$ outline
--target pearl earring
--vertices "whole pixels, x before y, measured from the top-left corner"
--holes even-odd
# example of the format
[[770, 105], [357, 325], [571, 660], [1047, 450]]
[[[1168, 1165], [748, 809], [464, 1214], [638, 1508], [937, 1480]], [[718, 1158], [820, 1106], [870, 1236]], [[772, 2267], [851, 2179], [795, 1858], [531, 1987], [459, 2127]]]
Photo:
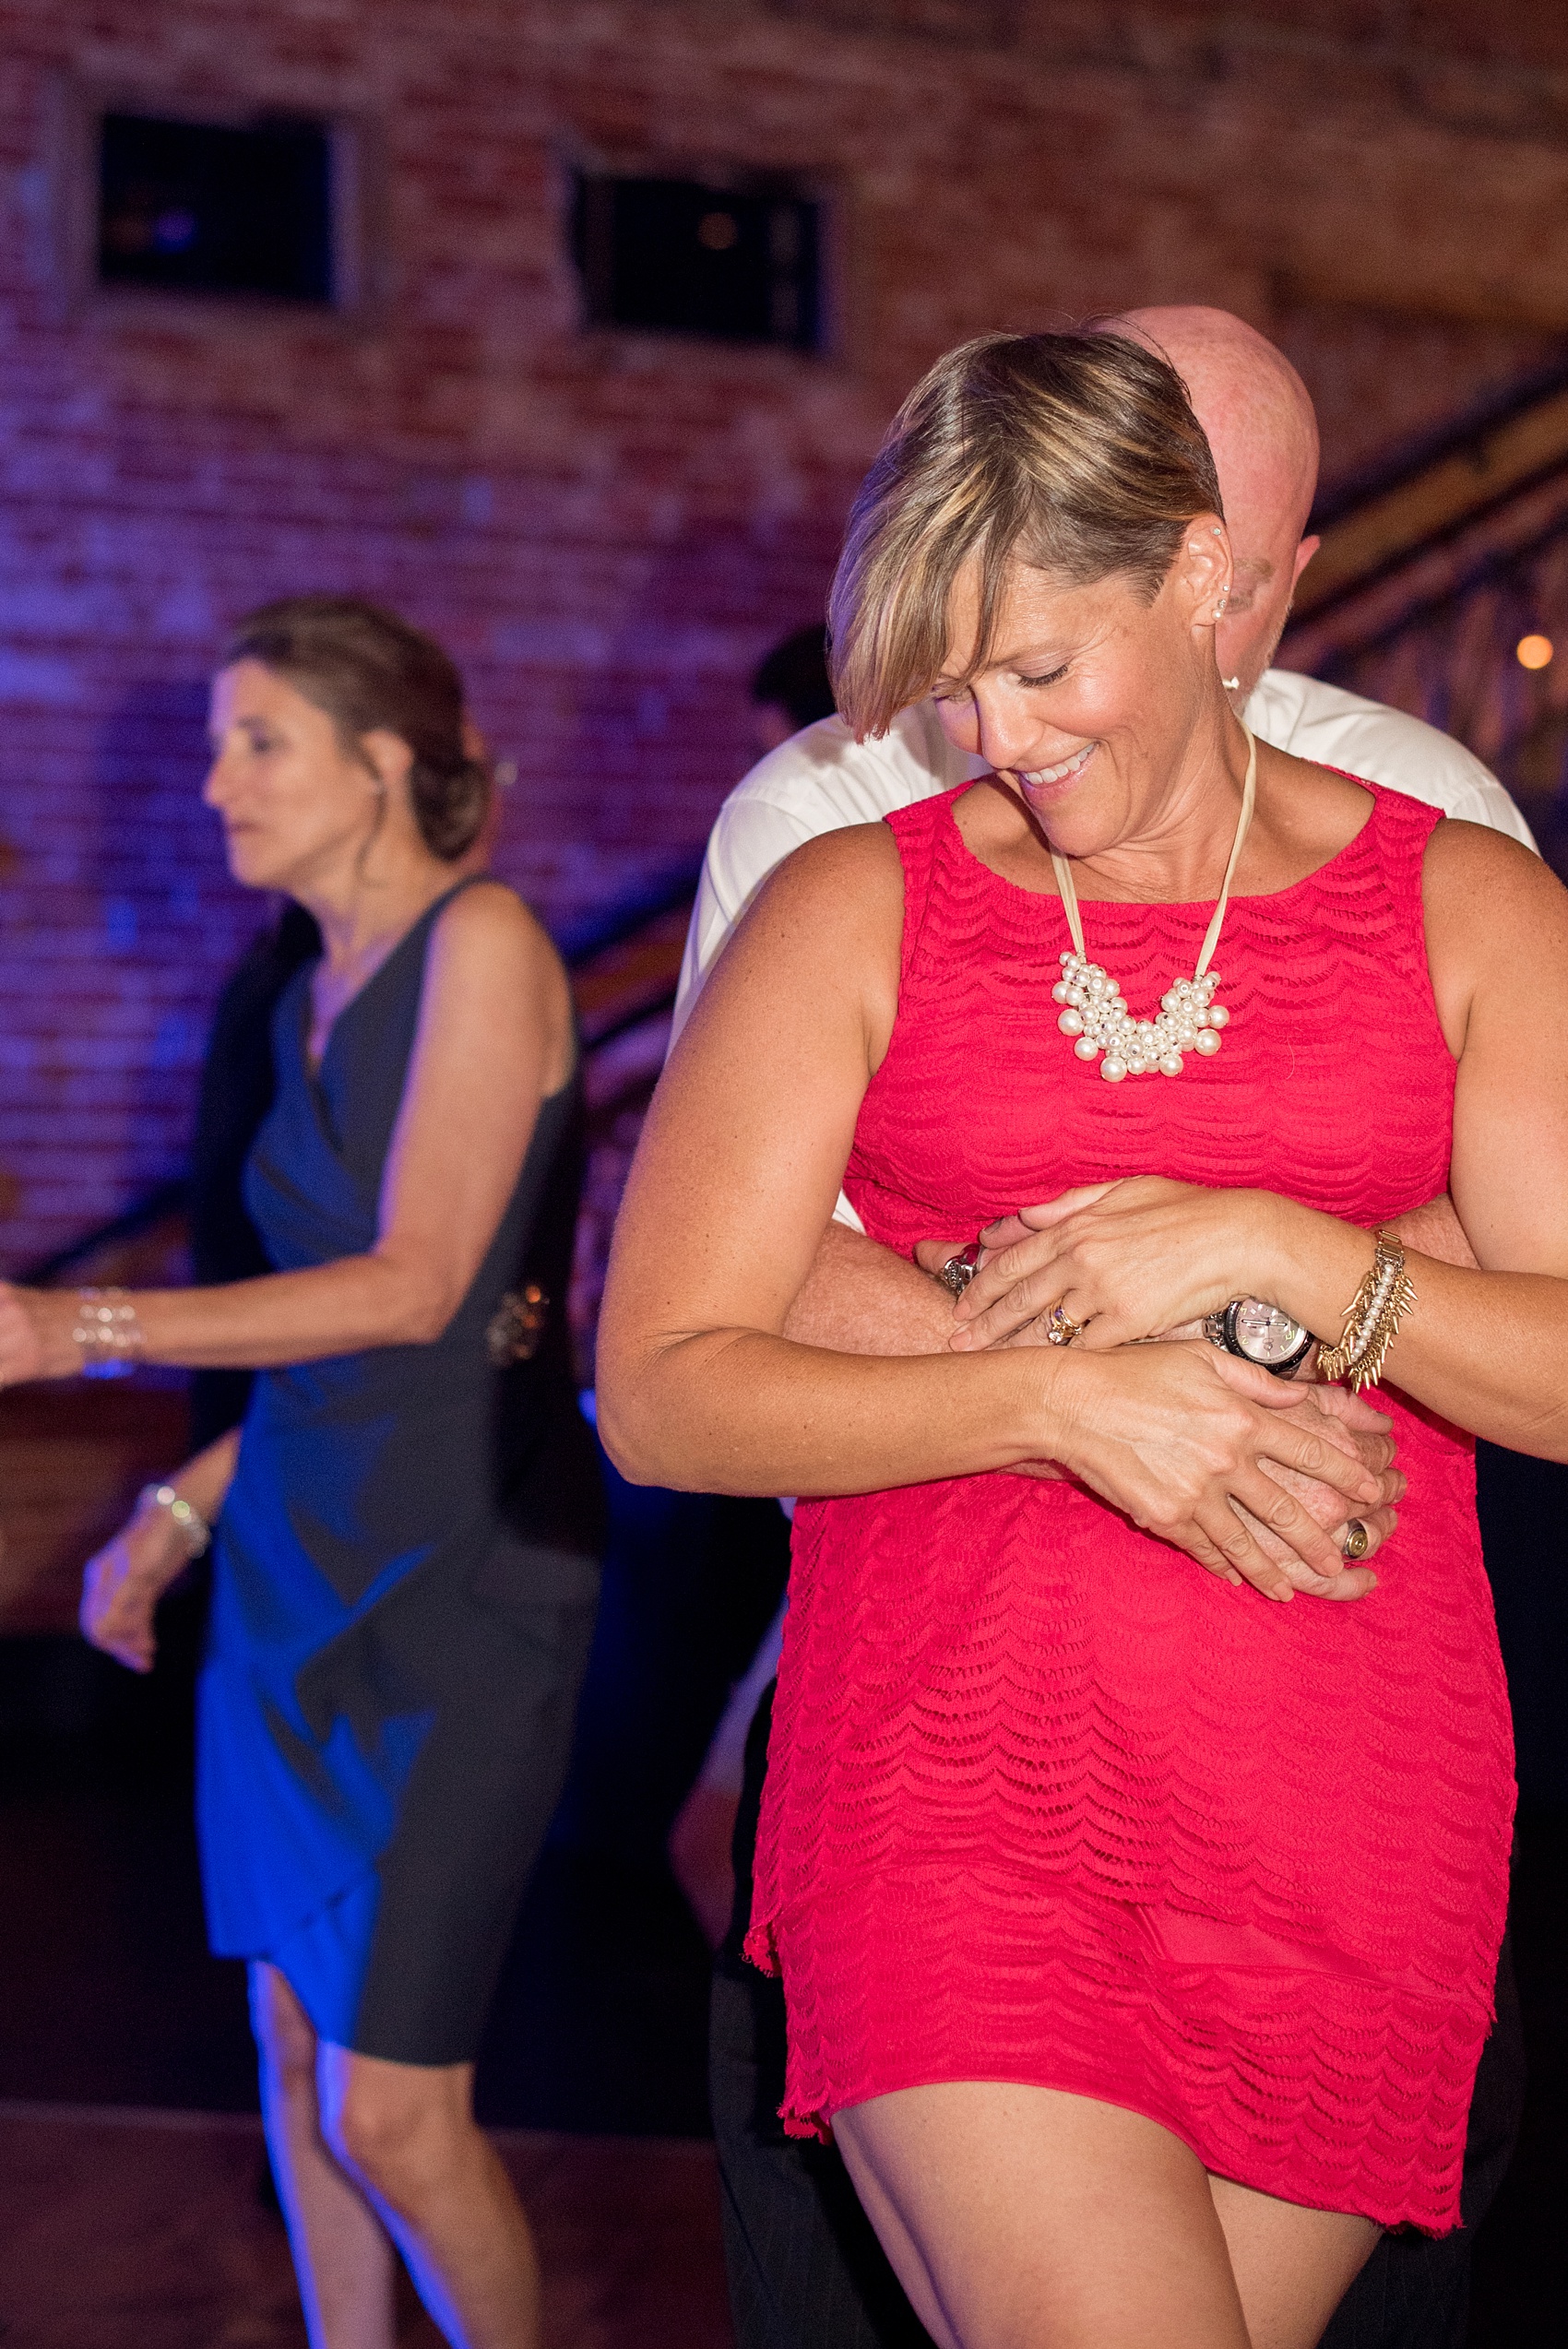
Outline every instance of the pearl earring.
[[1222, 678], [1222, 687], [1228, 693], [1232, 693], [1239, 690], [1241, 682], [1239, 675], [1229, 678]]

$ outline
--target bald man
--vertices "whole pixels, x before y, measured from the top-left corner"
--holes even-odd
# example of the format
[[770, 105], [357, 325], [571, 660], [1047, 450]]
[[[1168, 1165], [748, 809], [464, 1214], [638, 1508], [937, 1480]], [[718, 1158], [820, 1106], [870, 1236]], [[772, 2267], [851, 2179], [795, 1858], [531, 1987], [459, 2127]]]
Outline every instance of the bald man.
[[[1282, 750], [1364, 777], [1536, 845], [1506, 791], [1470, 753], [1420, 721], [1305, 677], [1270, 668], [1297, 581], [1319, 543], [1304, 533], [1318, 479], [1318, 430], [1307, 390], [1283, 354], [1242, 321], [1217, 309], [1164, 306], [1097, 323], [1157, 347], [1182, 374], [1214, 454], [1235, 558], [1234, 585], [1217, 633], [1217, 653], [1231, 699], [1253, 732]], [[831, 2148], [787, 2141], [774, 2116], [782, 2093], [784, 2020], [781, 1991], [739, 1960], [770, 1715], [770, 1689], [752, 1722], [735, 1841], [735, 1922], [715, 1965], [710, 2083], [724, 2201], [725, 2237], [739, 2349], [914, 2349], [929, 2341], [904, 2298]], [[730, 933], [772, 870], [800, 845], [824, 832], [871, 821], [988, 771], [951, 745], [928, 701], [901, 713], [886, 736], [859, 743], [836, 716], [807, 728], [762, 760], [728, 798], [712, 832], [687, 943], [675, 1015], [677, 1033]], [[1499, 2020], [1479, 2075], [1465, 2177], [1465, 2228], [1438, 2243], [1418, 2236], [1384, 2236], [1324, 2336], [1324, 2349], [1458, 2349], [1464, 2339], [1470, 2240], [1508, 2163], [1522, 2098], [1522, 2048], [1507, 1954], [1498, 1982]], [[918, 1268], [865, 1238], [851, 1205], [842, 1197], [812, 1273], [785, 1324], [788, 1336], [859, 1352], [918, 1352], [945, 1343], [951, 1299]], [[1427, 1252], [1472, 1261], [1445, 1202], [1401, 1226]], [[715, 1741], [719, 1756], [735, 1751], [737, 1722]]]

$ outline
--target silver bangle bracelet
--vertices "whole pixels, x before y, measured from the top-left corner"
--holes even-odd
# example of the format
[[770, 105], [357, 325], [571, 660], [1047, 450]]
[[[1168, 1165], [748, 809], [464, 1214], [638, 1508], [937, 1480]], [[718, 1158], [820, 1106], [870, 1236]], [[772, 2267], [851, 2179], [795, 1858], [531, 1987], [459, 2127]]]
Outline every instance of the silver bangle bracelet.
[[155, 1505], [167, 1513], [183, 1536], [189, 1558], [193, 1560], [204, 1554], [211, 1541], [211, 1528], [197, 1510], [168, 1485], [149, 1485], [142, 1489], [138, 1501], [140, 1506]]
[[146, 1342], [134, 1301], [123, 1288], [83, 1287], [77, 1292], [77, 1314], [71, 1335], [81, 1356], [81, 1375], [90, 1379], [115, 1378], [131, 1374], [145, 1353]]

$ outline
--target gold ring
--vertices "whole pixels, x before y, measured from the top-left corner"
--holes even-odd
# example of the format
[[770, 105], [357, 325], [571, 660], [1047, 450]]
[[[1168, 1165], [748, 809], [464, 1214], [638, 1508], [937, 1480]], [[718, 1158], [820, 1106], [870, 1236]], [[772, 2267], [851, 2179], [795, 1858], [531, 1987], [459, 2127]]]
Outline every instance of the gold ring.
[[1371, 1546], [1371, 1536], [1366, 1524], [1358, 1518], [1348, 1522], [1346, 1536], [1343, 1545], [1343, 1555], [1349, 1561], [1357, 1561], [1365, 1557]]
[[1052, 1309], [1047, 1322], [1046, 1337], [1048, 1343], [1061, 1347], [1070, 1347], [1082, 1334], [1087, 1323], [1075, 1321], [1066, 1313], [1059, 1301]]

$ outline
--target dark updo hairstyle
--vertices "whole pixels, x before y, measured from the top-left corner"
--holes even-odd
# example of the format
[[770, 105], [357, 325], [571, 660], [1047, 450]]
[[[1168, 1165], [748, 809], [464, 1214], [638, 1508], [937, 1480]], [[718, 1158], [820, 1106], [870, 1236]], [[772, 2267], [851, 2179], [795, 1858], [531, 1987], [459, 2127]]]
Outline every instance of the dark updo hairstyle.
[[357, 756], [363, 735], [383, 729], [405, 741], [412, 754], [409, 781], [413, 813], [425, 846], [440, 860], [452, 862], [463, 856], [481, 834], [491, 803], [492, 779], [488, 765], [470, 753], [460, 673], [440, 645], [394, 614], [362, 599], [346, 596], [309, 595], [272, 601], [252, 612], [232, 631], [219, 659], [221, 669], [252, 659], [286, 681], [333, 720], [345, 751]]
[[1179, 374], [1159, 354], [1124, 335], [1081, 329], [1058, 333], [983, 335], [945, 354], [906, 398], [854, 504], [829, 602], [833, 675], [839, 709], [859, 737], [884, 732], [897, 713], [931, 691], [946, 660], [950, 602], [959, 574], [974, 563], [980, 587], [979, 628], [963, 682], [987, 663], [1009, 568], [1016, 561], [1078, 586], [1121, 573], [1151, 602], [1164, 581], [1188, 523], [1201, 512], [1224, 513], [1211, 451]]

